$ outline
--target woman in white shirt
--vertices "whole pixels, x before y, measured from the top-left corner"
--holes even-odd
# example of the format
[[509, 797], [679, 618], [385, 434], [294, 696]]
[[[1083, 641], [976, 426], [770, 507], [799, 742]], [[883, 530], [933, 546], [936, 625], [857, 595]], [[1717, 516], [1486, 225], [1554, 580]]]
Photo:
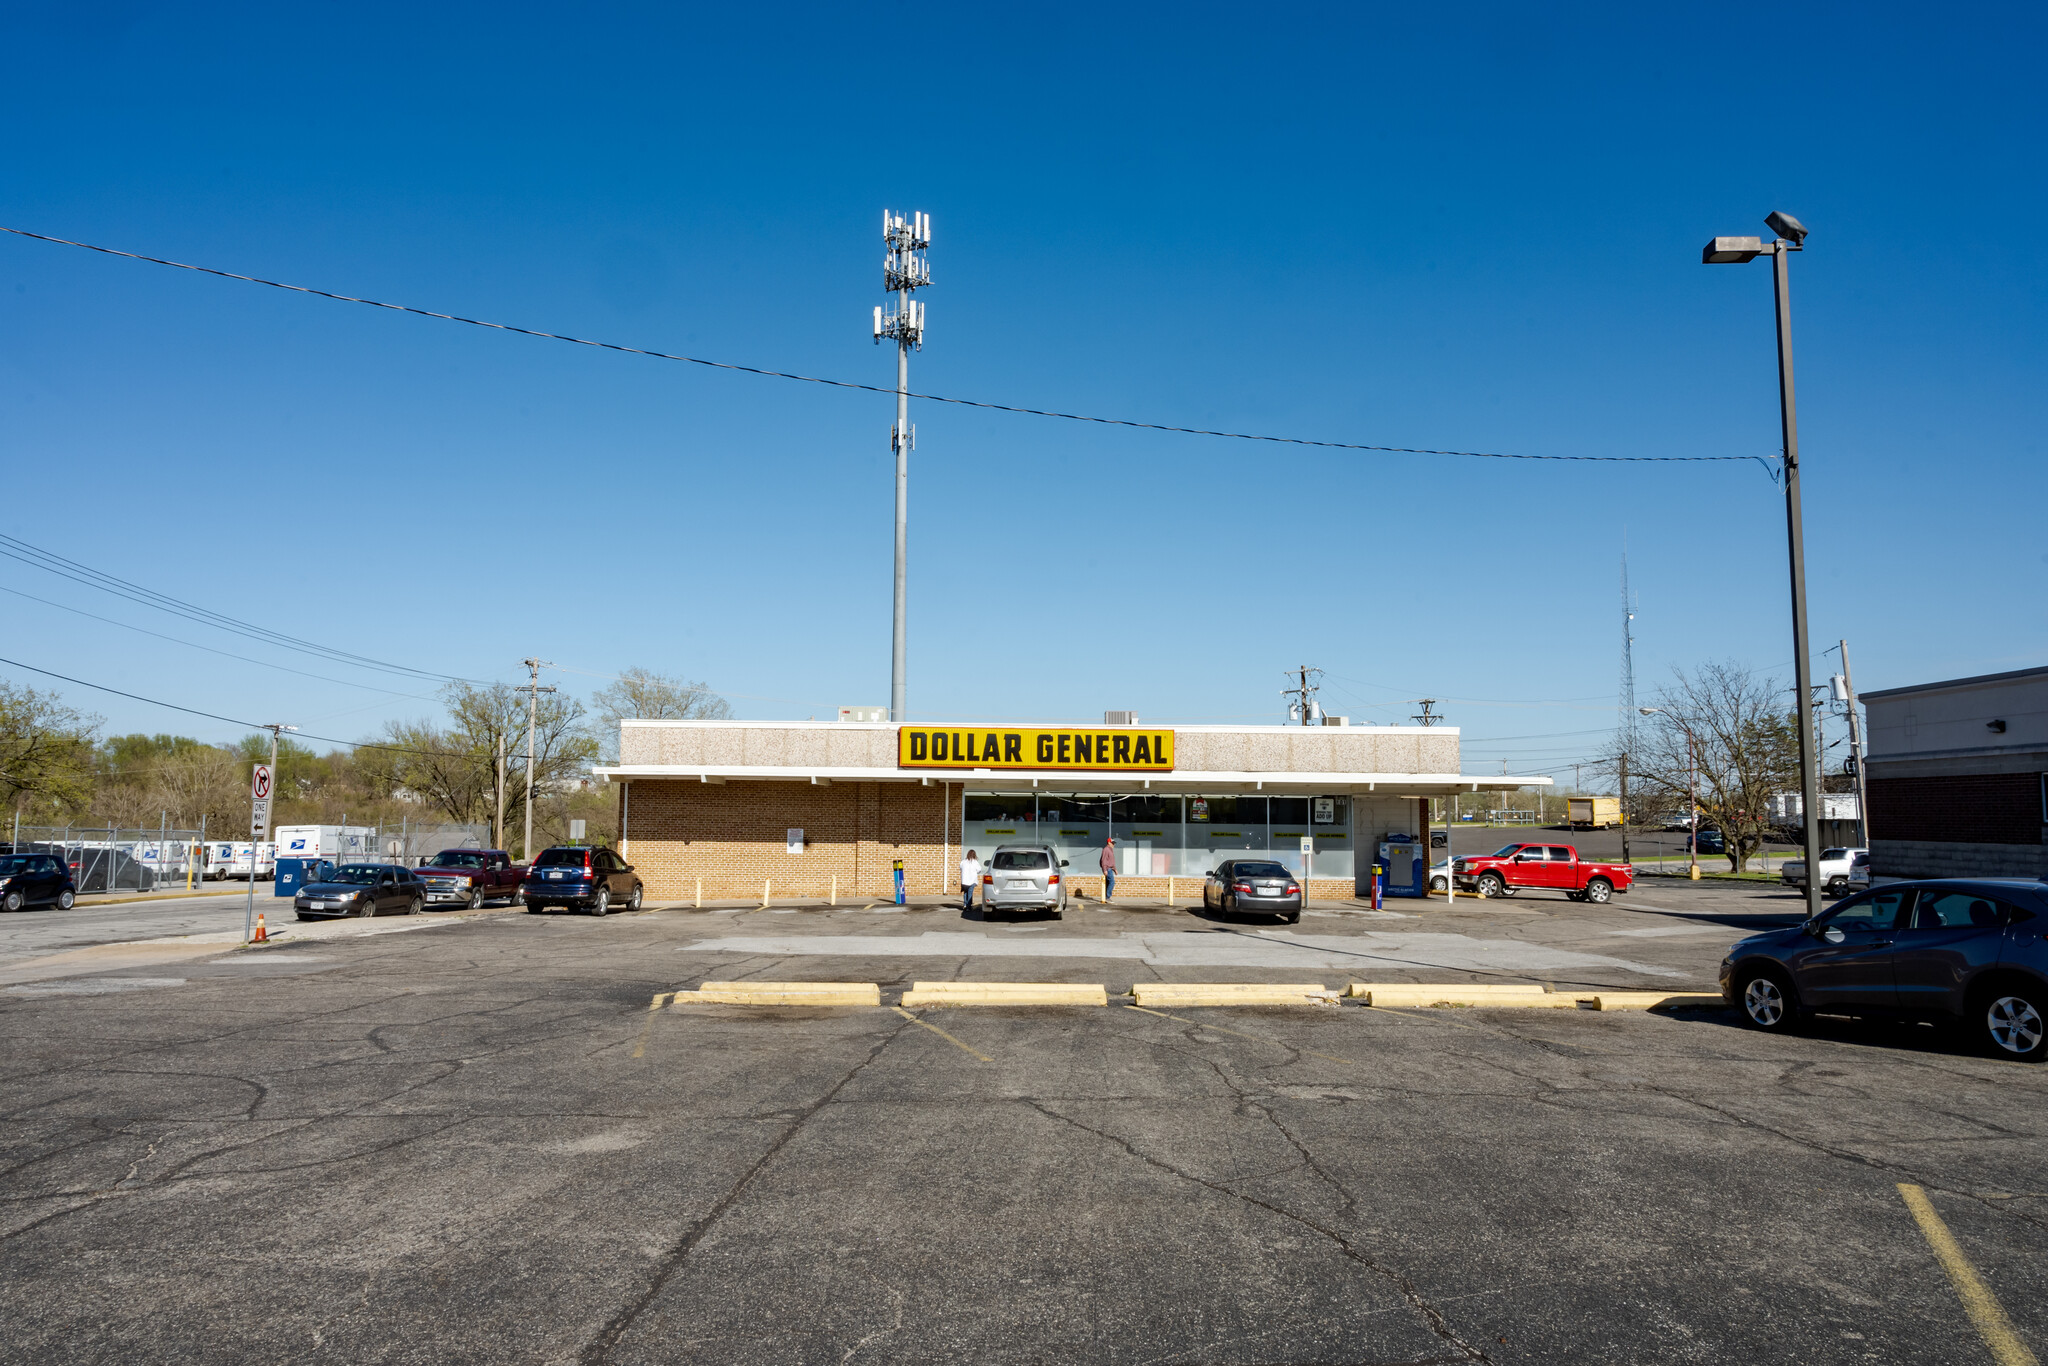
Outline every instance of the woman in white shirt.
[[963, 914], [971, 912], [973, 907], [975, 889], [982, 877], [982, 867], [974, 850], [968, 849], [960, 864], [960, 876]]

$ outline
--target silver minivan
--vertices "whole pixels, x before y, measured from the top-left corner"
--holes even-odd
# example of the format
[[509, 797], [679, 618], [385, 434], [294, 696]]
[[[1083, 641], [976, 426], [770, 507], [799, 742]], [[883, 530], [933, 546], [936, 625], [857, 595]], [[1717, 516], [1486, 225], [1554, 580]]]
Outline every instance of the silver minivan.
[[991, 855], [982, 875], [982, 903], [984, 916], [996, 911], [1027, 910], [1050, 910], [1063, 914], [1067, 901], [1065, 880], [1060, 871], [1067, 866], [1051, 845], [1038, 843], [1001, 844]]

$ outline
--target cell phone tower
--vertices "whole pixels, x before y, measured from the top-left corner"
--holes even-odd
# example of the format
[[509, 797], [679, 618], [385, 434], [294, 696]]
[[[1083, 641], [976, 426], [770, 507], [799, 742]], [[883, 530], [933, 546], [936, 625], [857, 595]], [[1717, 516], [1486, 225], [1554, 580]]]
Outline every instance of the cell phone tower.
[[912, 296], [914, 291], [930, 284], [929, 264], [922, 254], [929, 246], [929, 216], [915, 211], [907, 218], [884, 210], [883, 225], [886, 250], [884, 269], [885, 291], [900, 293], [901, 299], [892, 307], [875, 306], [873, 314], [874, 339], [878, 343], [888, 337], [898, 345], [897, 412], [891, 435], [895, 461], [895, 505], [894, 580], [890, 720], [905, 721], [906, 667], [907, 486], [909, 453], [914, 447], [914, 429], [908, 421], [908, 353], [921, 348], [926, 308]]

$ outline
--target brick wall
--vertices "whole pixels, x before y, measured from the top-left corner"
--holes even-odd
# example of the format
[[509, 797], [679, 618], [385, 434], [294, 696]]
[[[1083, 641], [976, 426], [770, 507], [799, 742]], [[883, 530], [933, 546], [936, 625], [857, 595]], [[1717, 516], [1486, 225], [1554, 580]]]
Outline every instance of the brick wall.
[[[1869, 827], [1873, 850], [1880, 841], [2023, 845], [2041, 845], [2043, 828], [2039, 775], [2034, 773], [1993, 773], [1906, 777], [1884, 776], [1874, 772], [1867, 781], [1870, 804]], [[1885, 875], [1904, 876], [1879, 869]]]
[[[732, 781], [723, 784], [641, 779], [632, 781], [624, 854], [644, 879], [650, 899], [663, 900], [693, 898], [700, 882], [705, 899], [758, 897], [768, 881], [777, 897], [826, 897], [836, 877], [840, 897], [883, 896], [892, 892], [892, 860], [904, 858], [908, 891], [921, 896], [957, 890], [942, 839], [949, 803], [958, 800], [958, 787], [863, 783], [821, 785], [784, 781]], [[806, 844], [800, 855], [787, 852], [786, 830], [803, 828]]]
[[1968, 877], [2007, 877], [2036, 878], [2048, 873], [2048, 863], [2041, 845], [1905, 840], [1871, 838], [1872, 875], [1885, 878]]

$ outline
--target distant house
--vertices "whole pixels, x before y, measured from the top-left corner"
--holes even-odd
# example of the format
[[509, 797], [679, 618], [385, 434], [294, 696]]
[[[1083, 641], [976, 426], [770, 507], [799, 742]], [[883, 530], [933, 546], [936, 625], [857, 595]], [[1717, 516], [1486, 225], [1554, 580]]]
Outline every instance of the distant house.
[[2048, 668], [2036, 668], [1865, 693], [1870, 732], [1867, 780], [1872, 872], [1885, 877], [1982, 876], [2048, 876], [2044, 833], [2048, 833]]

